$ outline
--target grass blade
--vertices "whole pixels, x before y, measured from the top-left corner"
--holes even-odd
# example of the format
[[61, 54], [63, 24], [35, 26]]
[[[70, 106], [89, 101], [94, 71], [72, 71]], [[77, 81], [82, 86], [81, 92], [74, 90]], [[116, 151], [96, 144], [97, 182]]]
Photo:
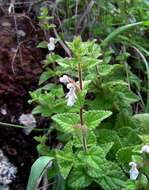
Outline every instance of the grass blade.
[[140, 22], [130, 24], [123, 26], [120, 27], [115, 30], [111, 33], [102, 41], [101, 46], [105, 45], [105, 44], [114, 38], [121, 33], [132, 28], [137, 26], [140, 25], [144, 24], [144, 21]]
[[53, 157], [46, 156], [42, 156], [36, 160], [32, 166], [31, 168], [28, 184], [26, 190], [35, 190], [35, 188], [37, 181], [42, 173], [44, 169], [50, 161], [54, 159]]

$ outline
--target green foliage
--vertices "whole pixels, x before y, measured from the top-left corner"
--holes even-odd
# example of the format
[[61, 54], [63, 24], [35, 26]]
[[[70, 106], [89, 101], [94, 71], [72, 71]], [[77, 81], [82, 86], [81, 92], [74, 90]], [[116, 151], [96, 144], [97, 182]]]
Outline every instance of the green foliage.
[[136, 190], [136, 182], [129, 179], [128, 179], [124, 185], [125, 186], [121, 189], [124, 190]]
[[57, 130], [64, 131], [62, 132], [70, 133], [74, 132], [74, 127], [72, 127], [78, 124], [79, 124], [79, 115], [75, 113], [66, 113], [68, 114], [64, 113], [66, 114], [58, 114], [53, 116], [52, 119], [58, 123], [59, 125], [57, 128]]
[[56, 157], [57, 161], [61, 174], [62, 175], [64, 179], [66, 179], [73, 165], [73, 158], [72, 149], [72, 145], [71, 141], [67, 144], [66, 145], [64, 149], [64, 151], [58, 150], [54, 151], [56, 152]]
[[36, 160], [32, 166], [30, 174], [29, 179], [27, 186], [27, 190], [34, 190], [38, 179], [46, 166], [49, 162], [53, 160], [53, 158], [48, 156], [42, 156]]
[[115, 131], [110, 130], [106, 129], [101, 129], [96, 132], [97, 136], [97, 142], [100, 144], [110, 143], [112, 142], [114, 143], [108, 154], [108, 156], [111, 160], [115, 159], [115, 155], [118, 150], [122, 147], [120, 139]]
[[97, 179], [95, 180], [103, 189], [108, 190], [116, 190], [114, 189], [118, 190], [121, 189], [121, 188], [123, 185], [126, 179], [126, 178], [119, 166], [113, 162], [107, 162], [106, 165], [105, 169], [104, 167], [103, 175]]
[[87, 174], [92, 177], [95, 178], [93, 177], [98, 177], [102, 175], [103, 173], [103, 172], [105, 165], [105, 155], [103, 150], [99, 146], [95, 146], [91, 148], [87, 151], [89, 152], [80, 151], [79, 155], [78, 153], [78, 158], [82, 161], [87, 168]]
[[136, 125], [139, 129], [137, 130], [139, 130], [139, 134], [142, 134], [149, 135], [149, 114], [147, 113], [143, 113], [145, 114], [138, 114], [134, 115], [132, 119], [135, 123]]
[[[30, 103], [35, 102], [39, 104], [33, 111], [33, 113], [40, 113], [45, 117], [51, 116], [53, 129], [57, 129], [57, 139], [63, 144], [59, 149], [49, 150], [46, 144], [46, 139], [51, 132], [42, 137], [36, 137], [36, 140], [40, 143], [37, 147], [38, 151], [43, 155], [51, 155], [55, 158], [54, 163], [51, 168], [47, 171], [47, 176], [49, 180], [54, 178], [55, 183], [52, 189], [92, 189], [94, 185], [105, 190], [119, 190], [128, 188], [133, 190], [134, 185], [136, 189], [137, 184], [129, 183], [128, 178], [130, 168], [129, 163], [132, 161], [139, 162], [142, 169], [143, 175], [148, 176], [148, 172], [143, 163], [146, 163], [148, 156], [143, 161], [140, 153], [142, 142], [148, 142], [144, 136], [148, 134], [148, 115], [140, 114], [133, 115], [132, 105], [134, 106], [136, 102], [140, 101], [141, 95], [137, 96], [135, 92], [138, 92], [141, 88], [141, 82], [136, 75], [131, 72], [131, 68], [128, 64], [128, 59], [132, 56], [125, 49], [118, 54], [114, 52], [114, 48], [105, 49], [105, 43], [109, 42], [117, 35], [135, 26], [142, 24], [144, 22], [135, 22], [137, 23], [128, 24], [117, 29], [103, 41], [101, 45], [97, 44], [96, 40], [83, 42], [80, 36], [76, 36], [72, 42], [65, 42], [73, 53], [73, 57], [62, 57], [52, 52], [49, 53], [44, 61], [45, 71], [41, 76], [39, 82], [39, 86], [49, 80], [54, 82], [44, 86], [30, 93], [31, 97]], [[113, 54], [116, 54], [116, 63], [114, 63]], [[44, 10], [43, 14], [46, 18], [48, 12]], [[111, 6], [107, 2], [104, 6]], [[123, 5], [117, 3], [118, 7]], [[45, 46], [42, 43], [40, 47]], [[125, 13], [120, 9], [125, 16]], [[135, 150], [137, 146], [139, 149]], [[56, 174], [55, 177], [52, 173]]]
[[124, 147], [126, 148], [122, 148], [117, 152], [116, 156], [117, 160], [124, 170], [127, 172], [130, 170], [129, 163], [130, 161], [131, 163], [131, 159], [133, 154], [133, 148], [135, 147]]
[[100, 122], [108, 117], [113, 113], [109, 111], [101, 111], [91, 110], [93, 111], [88, 111], [84, 113], [84, 120], [85, 124], [89, 127], [89, 131], [91, 129], [95, 129], [99, 124]]
[[[95, 146], [97, 143], [96, 136], [93, 131], [89, 130], [88, 129], [86, 139], [86, 143], [87, 147]], [[82, 143], [82, 137], [83, 139], [81, 128], [79, 131], [74, 134], [73, 140], [74, 146], [78, 148], [83, 146]]]
[[86, 174], [85, 169], [86, 168], [80, 167], [76, 168], [75, 168], [71, 171], [70, 176], [68, 180], [68, 185], [72, 188], [83, 188], [89, 186], [92, 182], [93, 181], [91, 177]]

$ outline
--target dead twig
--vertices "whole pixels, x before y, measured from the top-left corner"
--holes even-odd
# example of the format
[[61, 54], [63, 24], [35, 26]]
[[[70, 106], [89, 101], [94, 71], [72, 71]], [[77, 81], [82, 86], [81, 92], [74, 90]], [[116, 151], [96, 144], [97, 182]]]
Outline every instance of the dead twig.
[[[58, 34], [55, 28], [53, 28], [53, 31], [56, 37], [63, 48], [70, 58], [71, 57], [73, 56], [73, 55], [72, 51], [70, 49], [62, 40]], [[54, 7], [52, 13], [53, 18], [55, 16], [55, 12], [57, 5], [59, 1], [60, 0], [56, 0], [56, 1], [54, 5]]]
[[75, 34], [77, 34], [79, 28], [82, 22], [85, 18], [86, 16], [90, 11], [95, 2], [95, 0], [90, 0], [92, 1], [88, 4], [87, 8], [83, 14], [78, 21], [75, 26]]

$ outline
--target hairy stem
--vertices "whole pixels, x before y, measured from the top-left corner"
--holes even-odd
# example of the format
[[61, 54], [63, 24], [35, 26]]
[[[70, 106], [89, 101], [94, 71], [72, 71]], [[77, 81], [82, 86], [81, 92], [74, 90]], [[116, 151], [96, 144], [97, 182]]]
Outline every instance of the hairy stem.
[[[83, 107], [81, 107], [80, 110], [80, 121], [82, 129], [82, 140], [83, 148], [85, 152], [87, 151], [86, 140], [86, 130], [84, 130], [83, 124], [84, 126], [83, 113]], [[82, 79], [82, 72], [81, 65], [79, 62], [78, 67], [78, 72], [79, 78], [80, 88], [81, 92], [83, 90]]]

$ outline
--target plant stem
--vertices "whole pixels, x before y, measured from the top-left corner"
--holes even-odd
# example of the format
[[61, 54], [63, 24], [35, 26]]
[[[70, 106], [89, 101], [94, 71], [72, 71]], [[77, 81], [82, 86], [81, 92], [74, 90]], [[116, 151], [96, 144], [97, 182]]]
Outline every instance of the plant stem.
[[78, 67], [79, 78], [80, 88], [81, 92], [83, 88], [82, 85], [82, 73], [81, 64], [79, 62]]
[[[86, 135], [87, 131], [83, 125], [84, 125], [83, 114], [83, 109], [81, 106], [80, 111], [80, 120], [82, 131], [82, 142], [84, 151], [87, 152], [86, 139]], [[81, 92], [83, 90], [82, 79], [82, 72], [81, 65], [79, 62], [78, 67], [78, 72], [79, 78], [80, 88]]]
[[101, 84], [101, 80], [100, 76], [97, 65], [95, 66], [97, 77], [99, 82], [99, 86]]

